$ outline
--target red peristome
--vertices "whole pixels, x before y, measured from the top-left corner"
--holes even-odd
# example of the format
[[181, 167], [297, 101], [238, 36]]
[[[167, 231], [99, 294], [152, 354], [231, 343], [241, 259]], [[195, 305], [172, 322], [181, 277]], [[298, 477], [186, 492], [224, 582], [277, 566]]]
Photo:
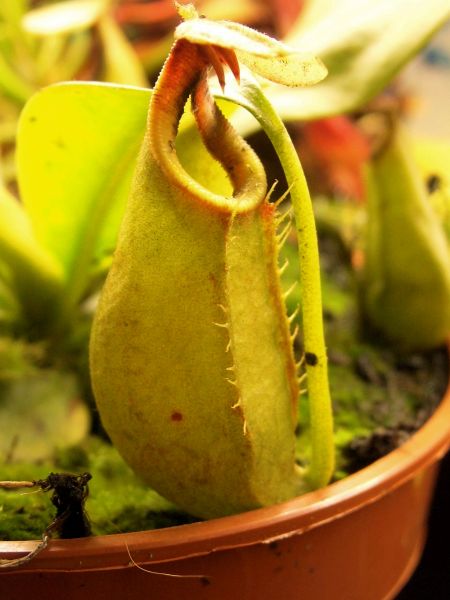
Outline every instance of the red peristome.
[[224, 90], [225, 84], [225, 74], [223, 66], [223, 61], [215, 46], [209, 45], [205, 45], [201, 47], [202, 51], [207, 58], [207, 62], [208, 61], [212, 67], [216, 75], [222, 90]]
[[217, 77], [222, 90], [224, 90], [225, 84], [225, 76], [224, 65], [229, 67], [237, 82], [239, 83], [240, 79], [240, 67], [235, 52], [229, 49], [214, 45], [202, 45], [201, 49], [214, 71]]
[[238, 60], [235, 51], [231, 49], [217, 46], [212, 46], [218, 54], [221, 61], [229, 67], [238, 84], [240, 81], [240, 68]]

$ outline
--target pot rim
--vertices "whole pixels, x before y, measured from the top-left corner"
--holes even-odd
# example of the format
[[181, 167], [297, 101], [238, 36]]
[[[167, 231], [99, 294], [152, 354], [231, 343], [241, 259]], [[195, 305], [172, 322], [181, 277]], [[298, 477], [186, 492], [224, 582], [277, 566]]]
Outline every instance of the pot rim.
[[[346, 515], [376, 501], [416, 476], [421, 471], [442, 458], [450, 446], [450, 384], [442, 401], [428, 421], [400, 447], [361, 470], [322, 489], [311, 492], [280, 504], [226, 517], [161, 529], [99, 536], [70, 540], [52, 540], [47, 548], [26, 565], [22, 566], [21, 570], [91, 570], [129, 567], [134, 562], [154, 564], [185, 559], [235, 547], [240, 547], [263, 543], [268, 544], [284, 538], [299, 534]], [[35, 541], [0, 541], [0, 554], [1, 558], [16, 559], [28, 553], [37, 546]]]

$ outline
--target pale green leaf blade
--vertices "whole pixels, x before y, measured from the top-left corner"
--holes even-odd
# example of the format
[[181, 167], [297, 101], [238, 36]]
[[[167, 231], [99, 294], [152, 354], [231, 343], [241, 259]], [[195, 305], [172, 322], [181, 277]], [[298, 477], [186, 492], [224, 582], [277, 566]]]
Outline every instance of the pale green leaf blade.
[[410, 59], [419, 52], [432, 36], [450, 17], [450, 3], [446, 0], [395, 0], [345, 0], [335, 2], [327, 17], [316, 22], [312, 26], [300, 31], [296, 37], [286, 40], [291, 44], [320, 57], [328, 69], [328, 77], [322, 82], [311, 88], [295, 90], [271, 86], [265, 92], [284, 120], [310, 120], [350, 112], [359, 108], [381, 91]]
[[14, 67], [0, 51], [0, 92], [9, 98], [20, 104], [24, 104], [31, 95], [35, 91], [32, 85], [20, 75]]
[[22, 21], [23, 28], [29, 33], [39, 36], [44, 36], [60, 34], [67, 34], [86, 29], [93, 26], [97, 21], [105, 10], [107, 3], [103, 0], [68, 0], [61, 2], [57, 2], [53, 4], [48, 4], [32, 10], [25, 15]]
[[18, 171], [21, 194], [38, 240], [63, 265], [68, 287], [67, 293], [75, 303], [81, 296], [89, 278], [89, 273], [103, 256], [113, 251], [138, 150], [144, 133], [150, 90], [104, 84], [73, 83], [51, 86], [36, 94], [25, 107], [20, 120], [18, 140]]
[[[72, 83], [50, 86], [33, 97], [24, 110], [19, 126], [18, 147], [18, 169], [21, 194], [38, 241], [64, 266], [67, 302], [73, 307], [84, 294], [92, 279], [96, 278], [115, 248], [118, 233], [139, 148], [145, 131], [150, 90], [107, 84]], [[193, 164], [189, 169], [198, 180], [214, 189], [225, 190], [227, 183], [223, 170], [213, 162], [206, 171], [202, 166], [206, 152], [192, 123], [192, 117], [182, 119], [176, 148], [184, 165], [187, 155]]]
[[[39, 462], [53, 457], [56, 450], [80, 443], [87, 436], [90, 425], [90, 418], [88, 408], [80, 399], [80, 389], [75, 377], [70, 373], [47, 369], [38, 370], [15, 377], [10, 378], [3, 368], [0, 372], [0, 419], [2, 426], [0, 433], [0, 456], [9, 458], [11, 462], [32, 461]], [[9, 351], [7, 339], [0, 341], [0, 350]]]
[[175, 31], [175, 39], [186, 39], [193, 43], [205, 45], [215, 45], [236, 51], [239, 60], [248, 66], [254, 72], [274, 82], [291, 86], [300, 86], [313, 85], [322, 80], [326, 75], [327, 71], [322, 62], [311, 53], [298, 51], [266, 35], [240, 24], [226, 21], [212, 21], [205, 19], [191, 19], [180, 24]]
[[110, 15], [105, 15], [100, 20], [98, 24], [98, 30], [103, 48], [103, 56], [104, 64], [102, 76], [102, 80], [123, 84], [147, 87], [148, 82], [144, 68], [139, 59], [131, 44], [118, 24]]
[[17, 314], [18, 320], [22, 316], [37, 322], [42, 326], [46, 320], [47, 311], [56, 312], [60, 298], [62, 285], [62, 270], [59, 263], [35, 239], [29, 219], [21, 204], [10, 193], [4, 186], [0, 184], [0, 261], [7, 270], [10, 286], [14, 296], [21, 304], [23, 315]]

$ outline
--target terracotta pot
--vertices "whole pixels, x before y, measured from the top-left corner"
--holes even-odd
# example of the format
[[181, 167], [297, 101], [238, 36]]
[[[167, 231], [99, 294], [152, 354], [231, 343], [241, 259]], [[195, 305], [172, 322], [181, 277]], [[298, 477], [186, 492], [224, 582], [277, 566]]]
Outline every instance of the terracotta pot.
[[[143, 598], [162, 600], [242, 599], [246, 600], [283, 599], [379, 600], [393, 598], [409, 578], [419, 559], [426, 535], [426, 523], [439, 461], [450, 445], [450, 391], [429, 421], [402, 447], [357, 473], [324, 489], [276, 506], [230, 517], [166, 529], [75, 540], [56, 540], [30, 563], [15, 570], [2, 572], [0, 576], [0, 598], [7, 600], [21, 600], [31, 594], [32, 600], [86, 599], [103, 600]], [[37, 543], [31, 542], [0, 542], [0, 557], [16, 558], [30, 551]]]

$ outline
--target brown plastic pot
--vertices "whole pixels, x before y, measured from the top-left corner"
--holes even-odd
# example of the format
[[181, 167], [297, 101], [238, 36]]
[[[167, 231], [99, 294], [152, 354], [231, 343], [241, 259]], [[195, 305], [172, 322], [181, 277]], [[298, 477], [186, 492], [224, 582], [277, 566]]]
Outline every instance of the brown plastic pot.
[[[3, 571], [0, 575], [0, 599], [21, 600], [29, 595], [35, 600], [113, 599], [198, 600], [229, 600], [235, 598], [246, 600], [292, 599], [377, 600], [393, 598], [410, 577], [420, 557], [426, 535], [426, 524], [439, 461], [450, 445], [450, 390], [439, 407], [427, 423], [403, 446], [359, 472], [324, 489], [275, 506], [229, 517], [167, 529], [72, 540], [56, 540], [30, 563], [13, 571]], [[37, 543], [31, 542], [0, 542], [0, 557], [17, 558], [29, 552]]]

